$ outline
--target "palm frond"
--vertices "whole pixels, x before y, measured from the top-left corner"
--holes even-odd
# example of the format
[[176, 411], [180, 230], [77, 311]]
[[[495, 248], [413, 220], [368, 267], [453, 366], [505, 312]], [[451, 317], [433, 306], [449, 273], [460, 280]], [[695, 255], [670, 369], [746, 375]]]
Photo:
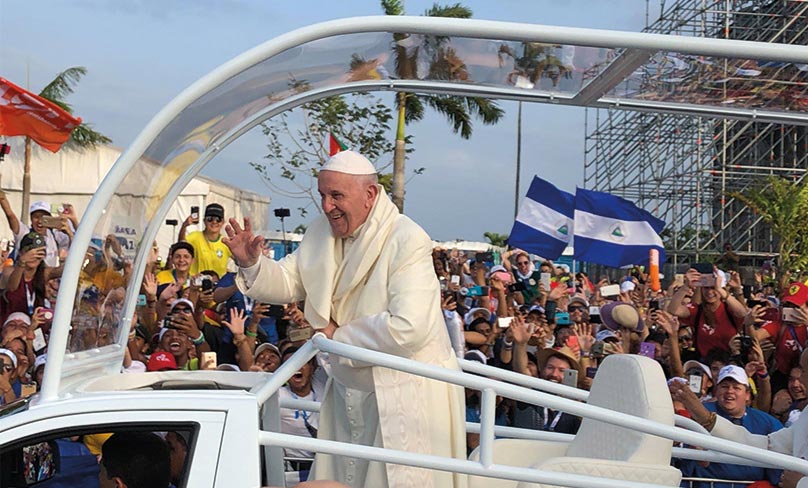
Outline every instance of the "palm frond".
[[494, 101], [490, 99], [477, 97], [465, 97], [464, 100], [469, 112], [474, 116], [482, 120], [485, 125], [493, 125], [499, 122], [504, 115], [504, 110]]
[[70, 113], [72, 113], [70, 106], [64, 102], [65, 98], [74, 92], [74, 87], [87, 72], [86, 67], [72, 67], [65, 70], [60, 73], [47, 85], [43, 89], [38, 95], [59, 105]]
[[106, 136], [92, 129], [92, 127], [88, 124], [82, 123], [71, 132], [70, 138], [64, 146], [71, 149], [93, 147], [98, 145], [107, 144], [112, 142], [112, 140]]
[[472, 125], [469, 114], [462, 97], [452, 96], [429, 96], [423, 98], [428, 105], [446, 117], [452, 126], [455, 133], [459, 133], [462, 138], [469, 139], [472, 133]]
[[381, 5], [385, 15], [404, 15], [405, 11], [403, 1], [401, 0], [381, 0]]
[[425, 11], [424, 15], [434, 17], [459, 18], [470, 18], [474, 15], [471, 9], [459, 3], [456, 3], [452, 5], [440, 5], [436, 3], [433, 6]]
[[413, 94], [407, 94], [405, 105], [405, 123], [408, 123], [422, 120], [424, 116], [425, 112], [424, 106], [420, 97]]

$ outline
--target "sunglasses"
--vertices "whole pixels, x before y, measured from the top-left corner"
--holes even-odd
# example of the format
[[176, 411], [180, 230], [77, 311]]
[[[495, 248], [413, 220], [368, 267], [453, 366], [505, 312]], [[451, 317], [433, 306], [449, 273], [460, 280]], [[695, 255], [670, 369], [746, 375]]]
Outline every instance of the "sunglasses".
[[519, 261], [518, 260], [517, 265], [528, 265], [529, 263], [529, 261]]
[[572, 313], [573, 312], [581, 312], [585, 310], [585, 308], [583, 307], [578, 306], [574, 306], [572, 307], [568, 307], [568, 312]]
[[677, 338], [680, 340], [692, 340], [692, 335], [688, 334], [684, 334], [686, 335], [681, 335]]
[[3, 369], [7, 372], [9, 372], [13, 371], [14, 368], [13, 365], [4, 363], [3, 365]]
[[205, 221], [208, 222], [218, 222], [216, 223], [222, 222], [222, 219], [220, 217], [212, 216], [207, 216], [209, 217], [205, 217]]
[[190, 313], [193, 311], [189, 308], [185, 307], [177, 307], [173, 309], [172, 312], [183, 313]]

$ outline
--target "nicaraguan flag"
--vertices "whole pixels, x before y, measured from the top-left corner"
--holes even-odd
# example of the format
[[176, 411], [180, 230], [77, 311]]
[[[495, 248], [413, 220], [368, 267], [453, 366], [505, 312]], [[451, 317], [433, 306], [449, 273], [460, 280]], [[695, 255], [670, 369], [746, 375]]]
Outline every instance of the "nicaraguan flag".
[[614, 267], [649, 264], [649, 249], [655, 248], [659, 250], [661, 264], [666, 260], [662, 241], [659, 235], [666, 223], [627, 200], [607, 193], [578, 188], [575, 197], [574, 259]]
[[569, 243], [573, 232], [573, 195], [558, 189], [550, 183], [538, 177], [534, 176], [526, 197], [522, 202], [508, 240], [509, 245], [540, 256], [547, 259], [557, 259], [563, 252]]

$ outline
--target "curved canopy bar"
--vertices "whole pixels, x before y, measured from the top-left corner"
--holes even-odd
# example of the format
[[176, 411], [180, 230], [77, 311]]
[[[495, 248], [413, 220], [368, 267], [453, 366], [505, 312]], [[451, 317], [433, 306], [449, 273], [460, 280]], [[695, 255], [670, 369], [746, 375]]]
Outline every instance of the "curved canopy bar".
[[[808, 103], [808, 48], [799, 46], [460, 19], [385, 16], [344, 19], [302, 28], [265, 43], [229, 61], [187, 88], [155, 117], [113, 166], [92, 200], [76, 234], [65, 267], [52, 331], [41, 401], [53, 400], [89, 378], [119, 372], [147, 254], [161, 222], [180, 191], [221, 149], [269, 117], [318, 98], [356, 91], [389, 90], [483, 97], [745, 119], [808, 125], [808, 114], [801, 111]], [[112, 234], [127, 234], [126, 252], [134, 263], [128, 284], [96, 279], [99, 267], [92, 258], [91, 244]]]

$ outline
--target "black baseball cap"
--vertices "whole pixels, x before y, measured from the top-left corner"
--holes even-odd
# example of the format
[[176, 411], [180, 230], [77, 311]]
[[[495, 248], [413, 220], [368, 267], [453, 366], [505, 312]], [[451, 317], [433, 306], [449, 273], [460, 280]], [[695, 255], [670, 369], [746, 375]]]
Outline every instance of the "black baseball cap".
[[204, 216], [207, 217], [219, 217], [220, 219], [224, 219], [224, 210], [221, 204], [213, 203], [206, 206]]

